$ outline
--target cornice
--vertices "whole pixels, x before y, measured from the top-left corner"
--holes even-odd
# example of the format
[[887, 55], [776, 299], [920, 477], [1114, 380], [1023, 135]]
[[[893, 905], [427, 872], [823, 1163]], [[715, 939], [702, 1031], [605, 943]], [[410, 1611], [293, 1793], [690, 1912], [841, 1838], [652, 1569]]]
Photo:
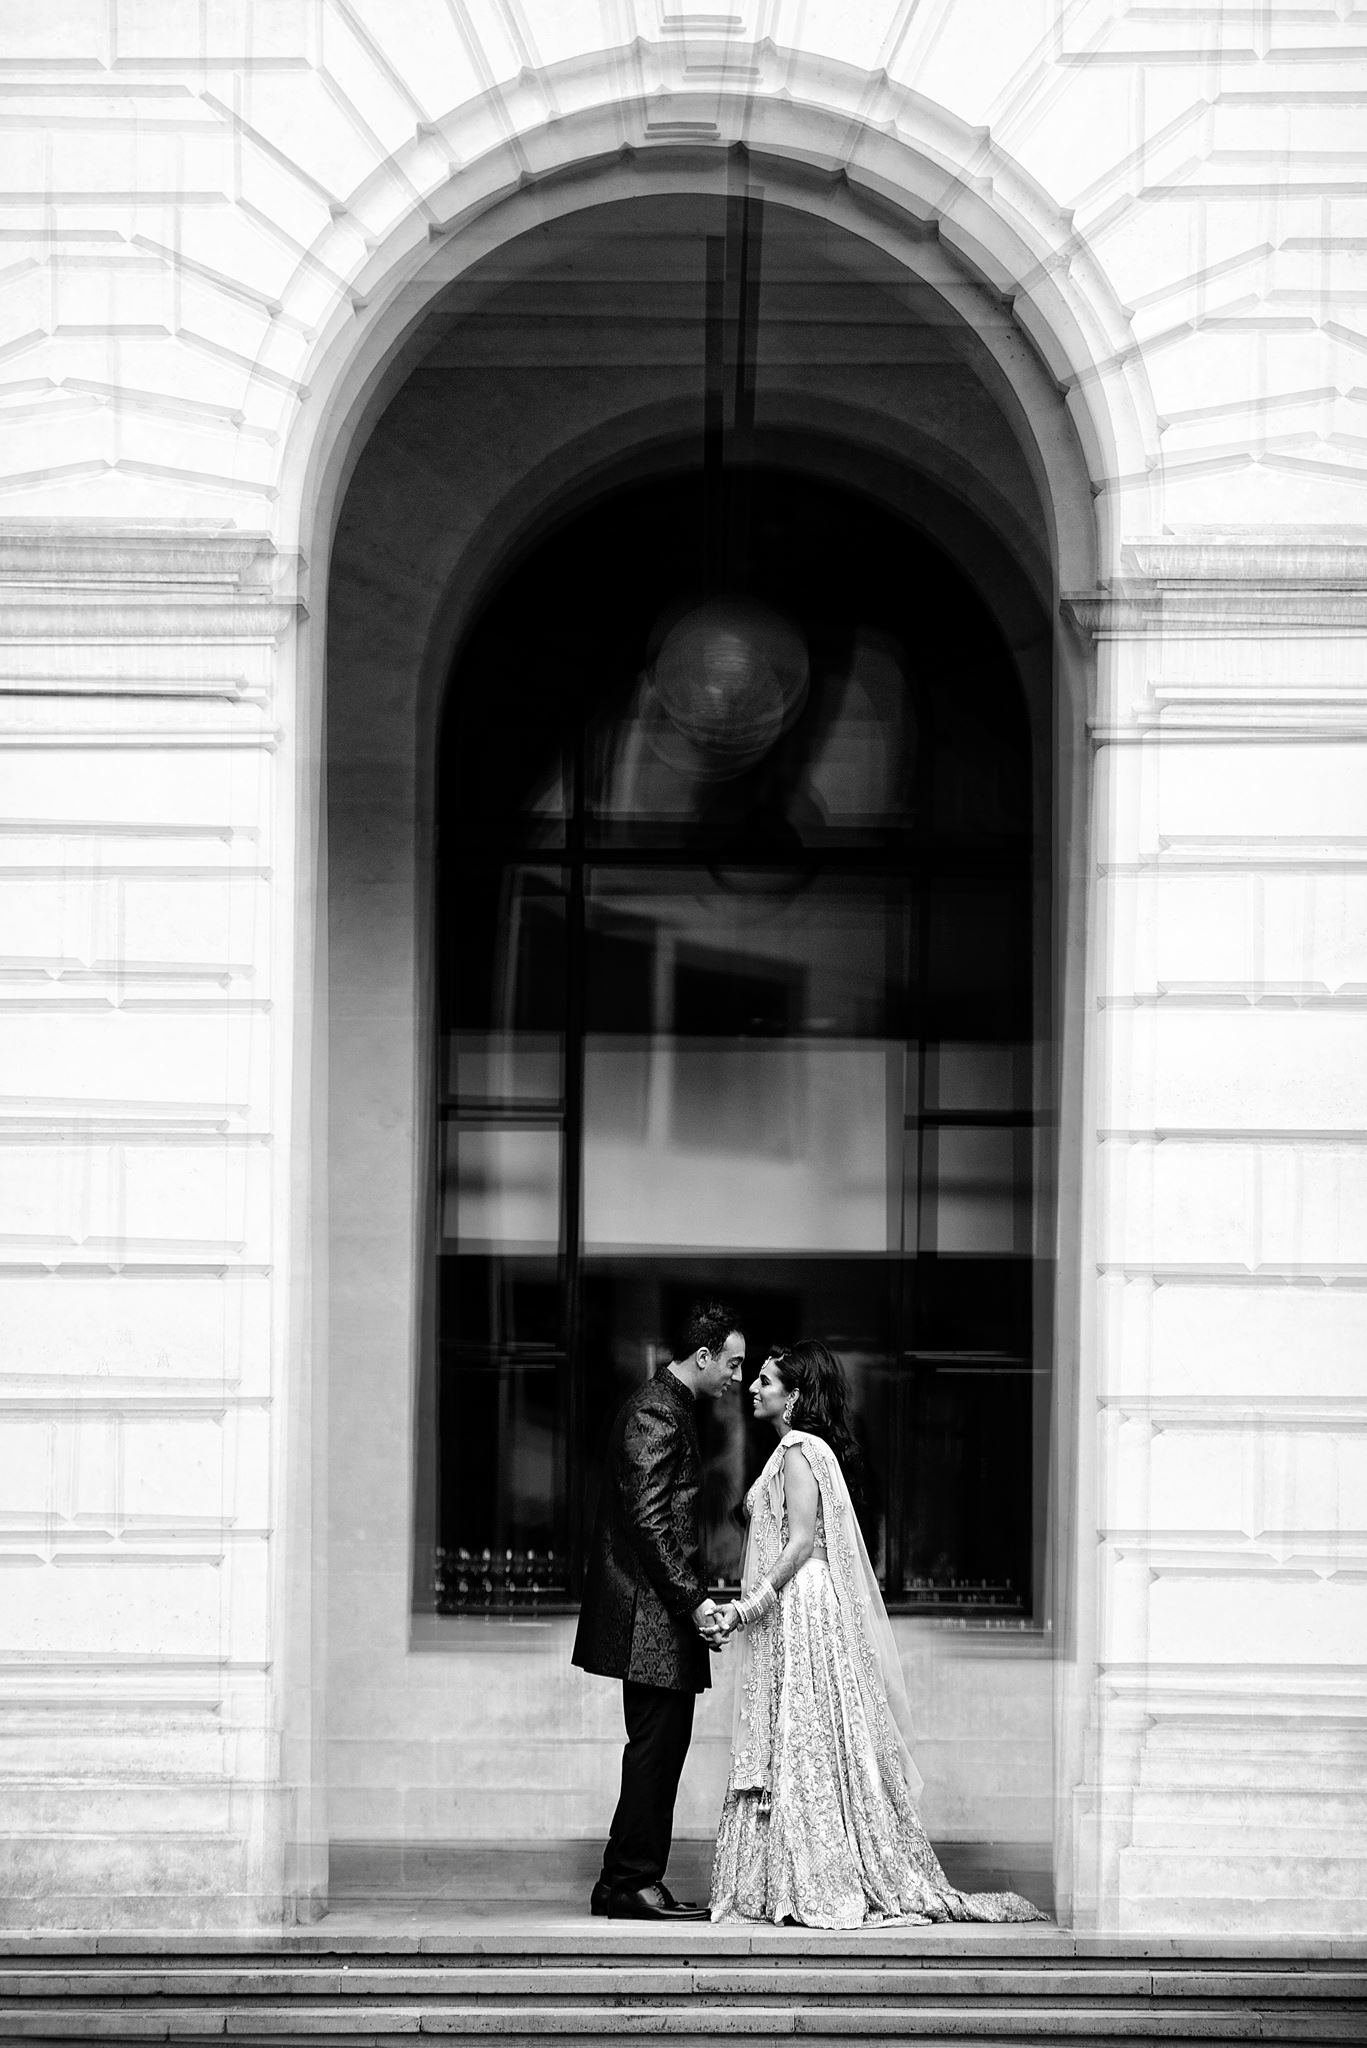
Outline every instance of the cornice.
[[212, 522], [145, 523], [117, 521], [30, 520], [0, 522], [0, 578], [41, 579], [45, 577], [135, 580], [141, 578], [279, 586], [279, 577], [297, 565], [297, 558], [280, 552], [270, 534], [246, 532]]
[[1367, 543], [1291, 531], [1256, 536], [1209, 534], [1128, 543], [1121, 550], [1121, 574], [1097, 591], [1068, 593], [1061, 600], [1062, 615], [1093, 638], [1130, 637], [1159, 634], [1184, 636], [1293, 633], [1337, 635], [1367, 631]]
[[1067, 594], [1060, 599], [1060, 613], [1076, 627], [1095, 638], [1124, 638], [1160, 635], [1188, 637], [1287, 634], [1333, 637], [1367, 632], [1367, 583], [1359, 590], [1327, 586], [1277, 586], [1223, 585], [1140, 587], [1115, 585], [1107, 592]]
[[301, 562], [297, 555], [280, 552], [269, 535], [187, 523], [171, 526], [53, 521], [0, 524], [0, 631], [7, 640], [206, 639], [277, 639], [306, 611], [300, 594]]
[[1126, 578], [1165, 589], [1191, 586], [1276, 589], [1367, 590], [1367, 543], [1290, 530], [1283, 534], [1273, 533], [1255, 537], [1215, 534], [1133, 542], [1122, 547], [1122, 568]]

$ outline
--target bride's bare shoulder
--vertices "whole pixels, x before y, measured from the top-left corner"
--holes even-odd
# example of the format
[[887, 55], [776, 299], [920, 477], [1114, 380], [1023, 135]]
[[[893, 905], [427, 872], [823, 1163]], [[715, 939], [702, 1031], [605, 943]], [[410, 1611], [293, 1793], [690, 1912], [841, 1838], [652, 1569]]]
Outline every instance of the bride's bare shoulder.
[[818, 1461], [813, 1449], [820, 1441], [795, 1431], [780, 1446], [782, 1457], [781, 1470], [786, 1492], [791, 1495], [795, 1492], [815, 1497], [819, 1489], [817, 1473]]
[[834, 1455], [823, 1439], [806, 1431], [791, 1430], [779, 1446], [779, 1457], [789, 1464], [795, 1462], [785, 1455], [793, 1451], [799, 1451], [803, 1454], [801, 1462], [812, 1468], [817, 1468], [826, 1460], [832, 1459]]

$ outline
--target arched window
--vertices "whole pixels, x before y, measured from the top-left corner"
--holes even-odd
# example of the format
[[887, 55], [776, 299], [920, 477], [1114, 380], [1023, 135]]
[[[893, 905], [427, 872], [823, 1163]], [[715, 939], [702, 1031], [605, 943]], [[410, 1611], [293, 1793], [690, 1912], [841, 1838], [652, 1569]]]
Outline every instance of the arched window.
[[[794, 471], [753, 474], [745, 592], [706, 600], [694, 586], [703, 505], [696, 477], [665, 477], [627, 487], [537, 541], [507, 576], [468, 636], [450, 683], [438, 771], [438, 1059], [435, 1308], [437, 1607], [445, 1613], [574, 1603], [606, 1426], [622, 1395], [663, 1359], [672, 1315], [699, 1294], [735, 1302], [755, 1370], [769, 1343], [824, 1336], [844, 1358], [879, 1489], [877, 1556], [891, 1606], [1031, 1618], [1036, 1430], [1048, 1361], [1035, 1355], [1033, 896], [1037, 857], [1028, 720], [1018, 678], [982, 602], [940, 549], [873, 501]], [[771, 1442], [757, 1437], [746, 1402], [702, 1408], [712, 1576], [734, 1574], [741, 1540], [731, 1511]]]

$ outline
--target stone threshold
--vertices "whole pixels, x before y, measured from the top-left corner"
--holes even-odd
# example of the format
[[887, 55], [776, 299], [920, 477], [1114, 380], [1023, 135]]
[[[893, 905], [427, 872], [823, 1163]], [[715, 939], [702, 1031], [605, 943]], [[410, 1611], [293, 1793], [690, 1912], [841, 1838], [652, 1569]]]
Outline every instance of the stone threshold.
[[587, 1912], [493, 1901], [481, 1910], [437, 1913], [347, 1909], [307, 1926], [266, 1926], [223, 1932], [149, 1926], [136, 1930], [0, 1930], [0, 1958], [129, 1958], [166, 1960], [222, 1957], [305, 1962], [318, 1957], [411, 1957], [497, 1960], [530, 1956], [627, 1963], [646, 1957], [704, 1963], [713, 1958], [825, 1959], [849, 1962], [865, 1956], [906, 1965], [978, 1962], [993, 1968], [1016, 1961], [1047, 1966], [1070, 1961], [1093, 1965], [1134, 1960], [1259, 1963], [1283, 1968], [1337, 1961], [1367, 1961], [1367, 1938], [1269, 1933], [1263, 1936], [1174, 1933], [1136, 1935], [1075, 1931], [1044, 1924], [1001, 1926], [977, 1924], [863, 1929], [849, 1932], [698, 1923], [677, 1927], [589, 1918]]

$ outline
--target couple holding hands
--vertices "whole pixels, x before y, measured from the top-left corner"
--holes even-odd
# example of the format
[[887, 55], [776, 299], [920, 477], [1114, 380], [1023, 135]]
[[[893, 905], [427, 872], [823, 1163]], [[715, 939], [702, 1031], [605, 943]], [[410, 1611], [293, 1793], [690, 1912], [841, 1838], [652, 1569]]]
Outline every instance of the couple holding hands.
[[[626, 1400], [611, 1427], [601, 1501], [573, 1657], [577, 1666], [622, 1681], [626, 1736], [620, 1794], [591, 1908], [596, 1915], [655, 1920], [767, 1921], [827, 1928], [956, 1920], [1019, 1921], [1046, 1917], [1016, 1893], [961, 1893], [950, 1886], [921, 1825], [914, 1802], [922, 1783], [911, 1756], [910, 1715], [896, 1644], [856, 1516], [860, 1471], [840, 1362], [822, 1342], [771, 1350], [749, 1390], [756, 1418], [772, 1425], [778, 1444], [745, 1499], [748, 1526], [739, 1599], [717, 1606], [703, 1577], [697, 1401], [724, 1396], [742, 1378], [746, 1341], [729, 1309], [714, 1302], [695, 1304], [675, 1337], [672, 1360]], [[734, 1638], [739, 1656], [731, 1768], [715, 1849], [710, 1907], [676, 1900], [665, 1883], [677, 1789], [690, 1740], [696, 1695], [710, 1685], [709, 1656]]]

